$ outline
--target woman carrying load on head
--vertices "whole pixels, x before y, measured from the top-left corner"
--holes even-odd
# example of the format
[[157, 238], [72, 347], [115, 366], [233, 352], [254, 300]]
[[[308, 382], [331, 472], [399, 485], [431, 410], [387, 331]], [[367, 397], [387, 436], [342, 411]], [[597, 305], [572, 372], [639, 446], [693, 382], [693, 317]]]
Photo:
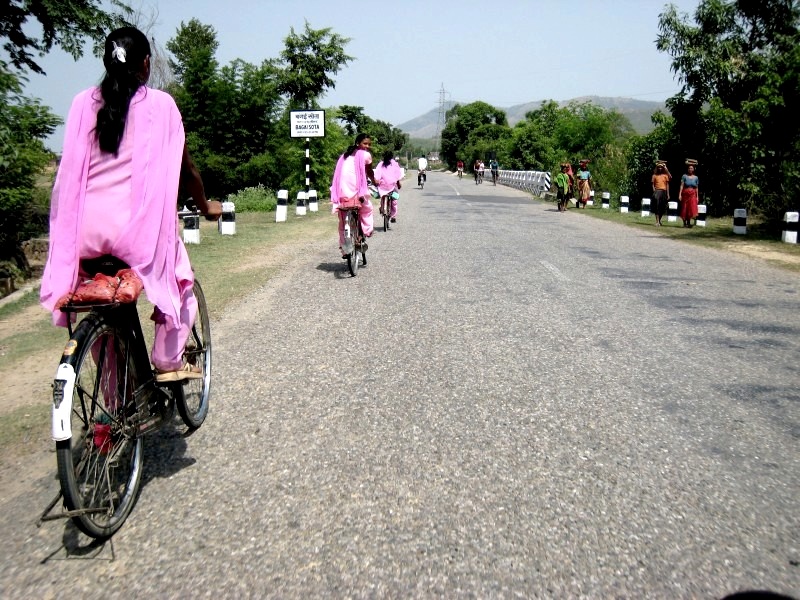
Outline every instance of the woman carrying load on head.
[[577, 207], [581, 207], [585, 208], [589, 199], [591, 198], [591, 191], [592, 187], [591, 180], [591, 174], [588, 169], [589, 159], [584, 159], [580, 161], [577, 174], [578, 184]]
[[698, 213], [699, 189], [699, 181], [695, 171], [697, 162], [689, 158], [686, 163], [688, 172], [682, 175], [679, 192], [679, 196], [681, 204], [680, 209], [680, 216], [683, 221], [683, 226], [688, 228], [692, 227], [691, 219], [697, 219]]
[[665, 161], [657, 161], [653, 175], [651, 179], [653, 192], [654, 209], [656, 220], [656, 226], [662, 226], [662, 219], [667, 210], [669, 199], [669, 186], [671, 179], [671, 175], [668, 170]]

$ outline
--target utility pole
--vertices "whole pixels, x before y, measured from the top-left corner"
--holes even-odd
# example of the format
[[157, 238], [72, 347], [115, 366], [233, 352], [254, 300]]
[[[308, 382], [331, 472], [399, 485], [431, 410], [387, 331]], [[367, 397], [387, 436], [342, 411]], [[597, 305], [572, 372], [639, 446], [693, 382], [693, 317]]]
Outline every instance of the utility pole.
[[434, 140], [434, 151], [437, 151], [437, 157], [441, 149], [440, 144], [441, 141], [440, 136], [445, 124], [446, 112], [445, 106], [447, 93], [442, 83], [439, 92], [437, 123], [436, 124], [436, 132]]

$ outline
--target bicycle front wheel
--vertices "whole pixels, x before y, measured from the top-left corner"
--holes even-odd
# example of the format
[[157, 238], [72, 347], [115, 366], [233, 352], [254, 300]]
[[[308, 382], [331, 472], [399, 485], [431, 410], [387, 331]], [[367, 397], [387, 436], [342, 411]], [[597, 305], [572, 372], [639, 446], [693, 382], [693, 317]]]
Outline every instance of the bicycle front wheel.
[[[136, 412], [134, 393], [136, 379], [127, 342], [119, 332], [99, 315], [91, 314], [79, 324], [62, 357], [59, 372], [74, 370], [75, 380], [71, 398], [72, 408], [70, 415], [71, 439], [56, 442], [59, 479], [66, 509], [72, 513], [73, 522], [85, 534], [100, 539], [110, 537], [120, 528], [134, 506], [141, 481], [143, 453], [143, 443], [131, 421]], [[54, 390], [54, 403], [70, 401], [62, 395], [65, 389], [58, 378]]]
[[211, 364], [212, 355], [210, 325], [206, 301], [200, 283], [195, 278], [193, 292], [197, 302], [197, 313], [184, 354], [184, 360], [190, 364], [200, 367], [203, 375], [201, 379], [193, 379], [185, 381], [181, 389], [176, 395], [176, 402], [179, 414], [186, 425], [193, 429], [200, 427], [208, 414], [211, 377]]
[[[360, 249], [358, 245], [364, 241], [362, 236], [358, 244], [353, 244], [353, 249], [349, 254], [347, 259], [348, 269], [352, 277], [356, 277], [358, 272], [359, 264], [359, 260], [358, 256]], [[356, 232], [360, 232], [359, 225], [359, 218], [357, 210], [351, 210], [348, 214], [347, 218], [349, 219], [350, 231], [357, 235]]]

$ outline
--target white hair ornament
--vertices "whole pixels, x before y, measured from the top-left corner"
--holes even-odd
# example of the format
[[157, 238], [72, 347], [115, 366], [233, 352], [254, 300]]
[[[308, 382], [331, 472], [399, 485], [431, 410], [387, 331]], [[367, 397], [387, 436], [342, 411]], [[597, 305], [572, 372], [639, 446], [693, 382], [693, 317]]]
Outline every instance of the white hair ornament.
[[112, 41], [113, 49], [111, 55], [112, 57], [117, 59], [119, 62], [124, 63], [126, 62], [126, 51], [124, 47], [120, 46], [114, 41]]

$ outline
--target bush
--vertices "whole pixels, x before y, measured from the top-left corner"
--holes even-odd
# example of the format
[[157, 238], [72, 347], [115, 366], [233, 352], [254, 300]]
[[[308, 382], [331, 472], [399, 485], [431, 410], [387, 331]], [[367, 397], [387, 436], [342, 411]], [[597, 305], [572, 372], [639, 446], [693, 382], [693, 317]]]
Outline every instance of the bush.
[[276, 196], [273, 191], [266, 189], [263, 185], [259, 184], [258, 186], [245, 188], [235, 193], [228, 196], [227, 200], [234, 203], [236, 213], [252, 212], [268, 212], [276, 210], [277, 200]]

